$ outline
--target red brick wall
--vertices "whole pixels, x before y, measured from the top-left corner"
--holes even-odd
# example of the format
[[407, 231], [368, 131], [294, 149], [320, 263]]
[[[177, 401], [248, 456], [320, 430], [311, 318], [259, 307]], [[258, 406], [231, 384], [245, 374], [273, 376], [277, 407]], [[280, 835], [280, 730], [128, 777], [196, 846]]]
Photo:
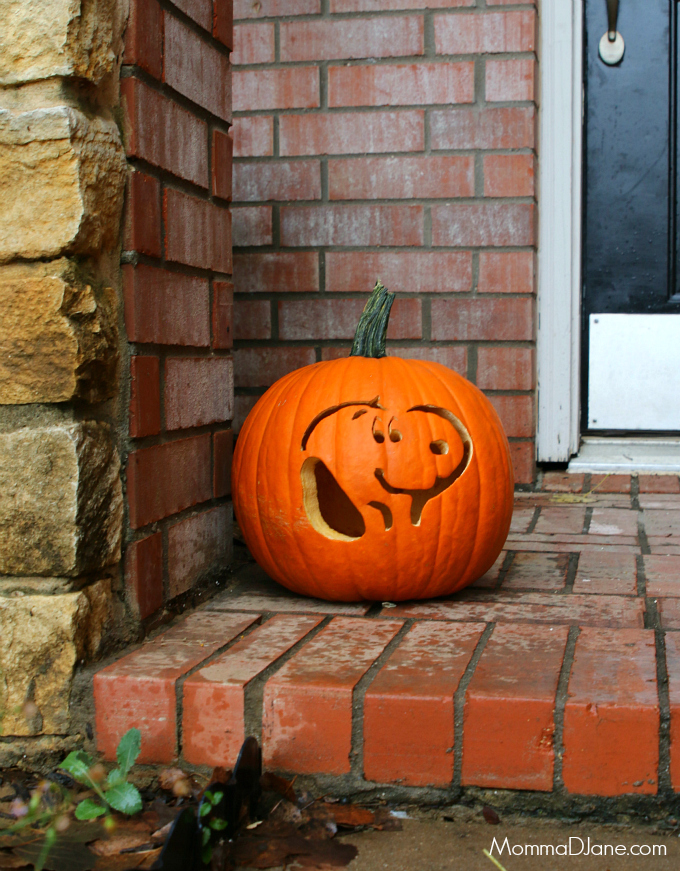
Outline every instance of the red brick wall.
[[143, 619], [231, 561], [230, 475], [233, 405], [231, 220], [228, 206], [231, 195], [231, 100], [229, 50], [232, 44], [232, 0], [132, 0], [121, 85], [124, 135], [130, 170], [126, 203], [123, 261], [124, 318], [129, 346], [129, 404], [126, 479], [129, 529], [125, 557], [125, 574], [129, 601]]
[[398, 294], [391, 321], [388, 353], [435, 359], [466, 375], [487, 393], [498, 410], [510, 439], [518, 482], [533, 480], [534, 393], [535, 73], [536, 12], [532, 1], [504, 0], [235, 0], [234, 103], [234, 239], [236, 416], [241, 420], [263, 389], [290, 369], [348, 352], [357, 317], [377, 277]]

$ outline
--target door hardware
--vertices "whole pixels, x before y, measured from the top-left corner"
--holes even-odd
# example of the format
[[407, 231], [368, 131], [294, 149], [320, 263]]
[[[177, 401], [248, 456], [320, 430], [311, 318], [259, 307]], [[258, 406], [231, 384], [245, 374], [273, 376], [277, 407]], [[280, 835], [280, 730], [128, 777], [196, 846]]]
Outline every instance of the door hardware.
[[623, 38], [617, 29], [617, 25], [619, 4], [619, 0], [607, 0], [608, 30], [602, 37], [599, 44], [599, 54], [602, 61], [608, 65], [615, 65], [621, 62], [624, 54], [625, 46]]

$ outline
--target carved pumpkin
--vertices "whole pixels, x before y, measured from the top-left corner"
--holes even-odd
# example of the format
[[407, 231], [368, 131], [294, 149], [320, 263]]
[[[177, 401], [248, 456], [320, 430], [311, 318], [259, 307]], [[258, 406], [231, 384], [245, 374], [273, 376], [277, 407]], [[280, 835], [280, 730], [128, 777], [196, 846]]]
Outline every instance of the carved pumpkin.
[[385, 356], [385, 335], [393, 296], [378, 282], [361, 318], [350, 357], [306, 366], [280, 379], [259, 400], [247, 418], [237, 442], [233, 470], [235, 512], [246, 542], [256, 560], [271, 577], [295, 592], [336, 601], [420, 599], [450, 594], [473, 582], [491, 567], [507, 538], [513, 506], [513, 476], [507, 440], [493, 407], [475, 385], [440, 364]]

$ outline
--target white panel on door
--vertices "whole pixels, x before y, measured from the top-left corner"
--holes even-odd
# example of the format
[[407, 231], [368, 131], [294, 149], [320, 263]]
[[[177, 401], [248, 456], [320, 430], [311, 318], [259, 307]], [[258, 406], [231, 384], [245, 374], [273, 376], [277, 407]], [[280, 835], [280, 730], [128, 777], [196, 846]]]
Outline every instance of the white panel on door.
[[589, 429], [639, 430], [656, 431], [680, 431], [680, 315], [646, 314], [590, 314], [588, 417]]

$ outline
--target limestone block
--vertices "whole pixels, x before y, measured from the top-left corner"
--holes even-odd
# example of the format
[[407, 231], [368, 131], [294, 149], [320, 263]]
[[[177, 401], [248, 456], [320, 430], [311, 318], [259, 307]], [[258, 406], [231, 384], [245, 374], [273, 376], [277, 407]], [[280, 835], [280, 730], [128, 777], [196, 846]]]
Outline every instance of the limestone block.
[[128, 14], [128, 0], [3, 0], [0, 24], [0, 84], [5, 85], [38, 80], [59, 76], [84, 78], [95, 83], [114, 70], [122, 48], [122, 34]]
[[123, 506], [119, 459], [113, 444], [109, 427], [104, 423], [85, 422], [72, 425], [19, 430], [0, 435], [0, 574], [74, 577], [98, 570], [119, 560], [120, 552]]
[[64, 259], [52, 263], [22, 264], [0, 267], [0, 404], [17, 404], [65, 402], [77, 397], [93, 403], [108, 398], [115, 393], [117, 356], [115, 318], [115, 295], [112, 291], [96, 293], [91, 286], [78, 280], [73, 265]]
[[39, 259], [58, 257], [65, 253], [92, 254], [115, 247], [118, 237], [125, 181], [126, 161], [115, 122], [96, 117], [91, 119], [73, 108], [61, 106], [16, 114], [0, 109], [0, 262], [16, 258]]
[[74, 670], [78, 663], [96, 654], [111, 613], [111, 580], [103, 579], [79, 592], [48, 596], [20, 596], [0, 597], [0, 735], [64, 734], [70, 730], [69, 703]]

